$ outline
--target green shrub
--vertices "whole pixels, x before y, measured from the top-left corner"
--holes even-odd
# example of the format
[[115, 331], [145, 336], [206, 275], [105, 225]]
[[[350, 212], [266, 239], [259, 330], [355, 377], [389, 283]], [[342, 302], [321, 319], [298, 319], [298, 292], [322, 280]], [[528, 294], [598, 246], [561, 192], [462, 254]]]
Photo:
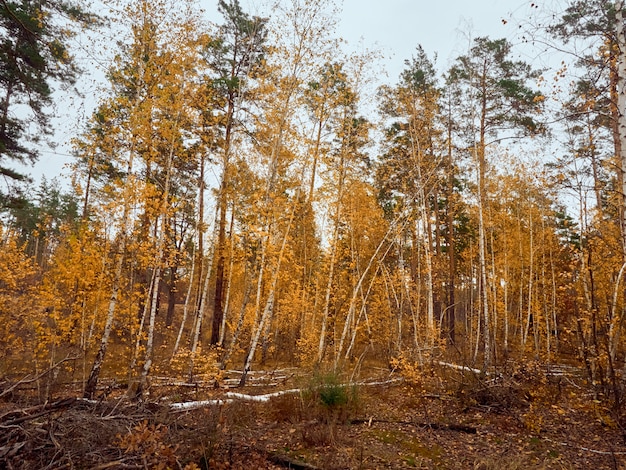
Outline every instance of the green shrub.
[[355, 414], [358, 409], [358, 387], [343, 383], [340, 376], [333, 372], [322, 374], [315, 374], [310, 380], [308, 385], [304, 388], [301, 396], [303, 408], [303, 415], [310, 419], [315, 419], [327, 422], [345, 421]]

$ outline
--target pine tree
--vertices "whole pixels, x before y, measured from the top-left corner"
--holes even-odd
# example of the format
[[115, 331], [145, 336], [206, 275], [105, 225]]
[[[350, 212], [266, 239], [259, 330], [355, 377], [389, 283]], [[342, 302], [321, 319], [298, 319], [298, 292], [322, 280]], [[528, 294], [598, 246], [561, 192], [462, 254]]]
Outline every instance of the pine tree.
[[458, 58], [449, 72], [449, 80], [462, 86], [466, 91], [466, 103], [469, 140], [467, 144], [474, 156], [478, 176], [479, 266], [480, 305], [483, 327], [484, 367], [490, 366], [492, 361], [492, 351], [490, 309], [488, 301], [486, 215], [488, 196], [486, 192], [487, 150], [490, 145], [505, 137], [541, 134], [543, 128], [536, 118], [540, 111], [543, 99], [540, 92], [531, 88], [528, 82], [539, 77], [540, 73], [525, 62], [511, 60], [511, 44], [505, 39], [494, 40], [484, 37], [475, 38], [469, 53]]
[[[97, 25], [99, 19], [84, 8], [79, 2], [68, 0], [31, 1], [27, 0], [1, 0], [0, 5], [0, 98], [0, 175], [16, 180], [24, 180], [26, 176], [7, 165], [10, 160], [20, 163], [33, 163], [39, 157], [32, 145], [40, 141], [41, 137], [51, 133], [50, 116], [47, 109], [53, 102], [53, 84], [70, 85], [75, 82], [78, 72], [75, 62], [69, 51], [68, 41], [74, 33], [71, 26], [80, 28]], [[1, 194], [0, 205], [10, 204], [15, 195]], [[24, 104], [29, 112], [26, 116], [18, 115], [15, 109]], [[36, 129], [28, 128], [31, 123], [35, 124]]]

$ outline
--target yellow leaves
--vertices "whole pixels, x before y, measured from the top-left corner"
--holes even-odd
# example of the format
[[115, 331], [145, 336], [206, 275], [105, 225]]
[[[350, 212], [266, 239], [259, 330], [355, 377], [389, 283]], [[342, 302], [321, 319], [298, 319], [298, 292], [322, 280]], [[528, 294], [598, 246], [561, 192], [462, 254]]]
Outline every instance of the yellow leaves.
[[[214, 350], [204, 351], [200, 346], [194, 354], [188, 348], [181, 348], [170, 361], [169, 364], [163, 364], [163, 373], [169, 376], [177, 377], [184, 380], [189, 379], [190, 371], [195, 380], [208, 381], [214, 380], [218, 381], [222, 378], [223, 372], [218, 366], [218, 351]], [[155, 367], [158, 372], [160, 366], [157, 364]], [[190, 365], [194, 366], [190, 369]]]
[[[2, 255], [0, 258], [0, 294], [5, 293], [12, 293], [25, 287], [25, 281], [36, 272], [33, 261], [26, 255], [22, 247], [18, 246], [16, 239], [10, 236], [2, 248]], [[2, 235], [2, 231], [0, 226], [0, 235]]]
[[36, 290], [37, 282], [35, 275], [37, 271], [33, 260], [27, 256], [23, 249], [12, 235], [3, 233], [2, 226], [0, 226], [0, 239], [5, 240], [0, 246], [0, 358], [0, 371], [6, 373], [5, 362], [13, 356], [21, 358], [21, 364], [26, 363], [29, 351], [29, 346], [27, 340], [33, 331], [34, 313], [40, 311], [38, 307], [39, 297]]
[[419, 386], [422, 382], [422, 372], [420, 366], [414, 361], [409, 358], [405, 353], [402, 353], [398, 356], [391, 358], [389, 366], [390, 365], [391, 369], [400, 373], [408, 383], [415, 386]]
[[532, 401], [528, 412], [522, 415], [522, 421], [527, 429], [531, 432], [535, 434], [540, 434], [543, 424], [544, 417], [539, 406], [538, 406]]

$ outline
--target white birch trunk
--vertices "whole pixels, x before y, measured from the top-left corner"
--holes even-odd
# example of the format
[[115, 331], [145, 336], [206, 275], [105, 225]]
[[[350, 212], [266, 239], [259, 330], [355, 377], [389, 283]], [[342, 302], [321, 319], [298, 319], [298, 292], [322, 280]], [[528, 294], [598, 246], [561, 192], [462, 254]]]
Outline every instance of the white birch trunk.
[[[618, 49], [617, 72], [617, 116], [618, 120], [617, 127], [620, 144], [619, 146], [621, 154], [618, 158], [621, 165], [620, 171], [622, 172], [622, 203], [626, 206], [626, 29], [624, 23], [624, 10], [625, 4], [624, 0], [615, 0], [615, 7], [616, 35]], [[609, 333], [609, 349], [611, 357], [614, 361], [619, 343], [619, 339], [624, 325], [624, 305], [621, 310], [614, 308]], [[621, 219], [622, 231], [622, 241], [624, 256], [626, 260], [626, 220]], [[626, 207], [623, 207], [620, 213], [623, 219], [626, 212]], [[626, 376], [626, 365], [625, 367], [625, 378]]]
[[116, 263], [107, 313], [107, 317], [100, 343], [100, 346], [95, 358], [89, 377], [85, 386], [84, 394], [84, 398], [92, 399], [95, 393], [100, 372], [107, 350], [111, 332], [112, 332], [121, 284], [123, 271], [124, 257], [126, 250], [127, 238], [131, 223], [130, 210], [131, 201], [130, 200], [134, 188], [132, 172], [133, 168], [134, 149], [131, 148], [126, 170], [130, 180], [126, 185], [124, 189], [124, 203], [121, 224], [120, 240], [116, 256]]
[[249, 350], [245, 360], [243, 373], [240, 382], [240, 386], [244, 386], [259, 342], [260, 337], [270, 320], [273, 313], [275, 296], [277, 286], [283, 258], [289, 235], [295, 217], [295, 213], [298, 197], [296, 196], [293, 209], [286, 229], [283, 238], [280, 251], [278, 257], [277, 264], [272, 273], [272, 282], [263, 312], [254, 331]]
[[391, 233], [395, 228], [395, 221], [394, 221], [385, 235], [378, 245], [375, 251], [371, 257], [364, 271], [361, 275], [356, 285], [353, 290], [348, 310], [339, 344], [334, 361], [334, 369], [337, 369], [338, 363], [343, 351], [344, 342], [346, 340], [349, 327], [353, 322], [357, 298], [361, 291], [362, 285], [367, 275], [378, 255], [381, 249]]

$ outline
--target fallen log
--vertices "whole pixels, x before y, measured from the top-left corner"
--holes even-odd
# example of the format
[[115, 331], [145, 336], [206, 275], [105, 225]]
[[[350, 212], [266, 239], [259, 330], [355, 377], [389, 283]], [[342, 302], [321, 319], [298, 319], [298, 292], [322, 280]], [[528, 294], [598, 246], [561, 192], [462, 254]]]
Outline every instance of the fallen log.
[[[184, 411], [209, 406], [221, 405], [229, 403], [234, 400], [238, 400], [264, 403], [269, 401], [274, 398], [290, 394], [298, 394], [306, 390], [304, 389], [289, 389], [262, 395], [254, 395], [232, 392], [225, 393], [225, 399], [219, 399], [196, 401], [192, 402], [174, 403], [170, 405], [171, 410]], [[367, 382], [361, 382], [342, 384], [343, 387], [360, 386], [368, 386], [387, 385], [402, 382], [404, 379], [392, 379], [387, 381]]]
[[289, 469], [298, 470], [319, 470], [319, 468], [310, 464], [309, 464], [295, 460], [280, 454], [269, 453], [268, 458], [271, 462], [275, 464]]

